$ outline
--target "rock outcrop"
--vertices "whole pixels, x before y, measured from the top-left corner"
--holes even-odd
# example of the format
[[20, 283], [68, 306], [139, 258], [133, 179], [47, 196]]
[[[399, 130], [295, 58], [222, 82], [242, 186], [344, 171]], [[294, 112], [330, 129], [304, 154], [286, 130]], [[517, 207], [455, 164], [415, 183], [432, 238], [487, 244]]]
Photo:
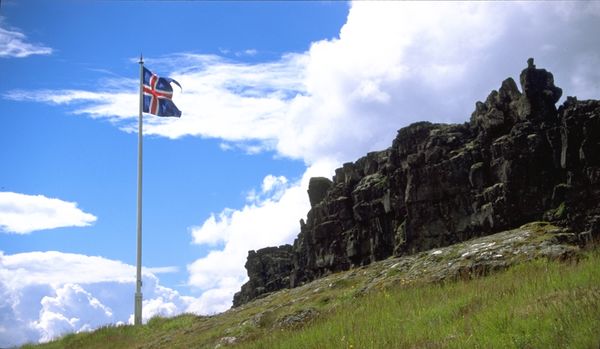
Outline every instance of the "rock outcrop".
[[247, 302], [263, 294], [289, 287], [290, 283], [290, 275], [293, 269], [292, 258], [292, 246], [288, 245], [284, 245], [277, 247], [268, 247], [255, 251], [249, 251], [245, 267], [248, 271], [249, 281], [241, 287], [241, 291], [235, 294], [233, 301], [233, 307], [238, 306]]
[[492, 91], [485, 102], [477, 102], [469, 123], [451, 125], [422, 122], [413, 124], [400, 130], [391, 147], [383, 151], [370, 153], [353, 163], [347, 163], [337, 170], [332, 182], [324, 178], [313, 179], [309, 186], [310, 210], [293, 245], [250, 252], [246, 266], [250, 279], [235, 296], [234, 307], [265, 293], [288, 287], [295, 287], [330, 273], [368, 264], [388, 257], [405, 255], [453, 244], [473, 238], [517, 227], [530, 221], [547, 220], [580, 233], [582, 238], [589, 238], [600, 232], [600, 100], [579, 101], [571, 96], [557, 109], [555, 105], [563, 91], [555, 86], [552, 74], [543, 69], [537, 69], [531, 58], [520, 76], [521, 92], [512, 78], [503, 81], [498, 91]]

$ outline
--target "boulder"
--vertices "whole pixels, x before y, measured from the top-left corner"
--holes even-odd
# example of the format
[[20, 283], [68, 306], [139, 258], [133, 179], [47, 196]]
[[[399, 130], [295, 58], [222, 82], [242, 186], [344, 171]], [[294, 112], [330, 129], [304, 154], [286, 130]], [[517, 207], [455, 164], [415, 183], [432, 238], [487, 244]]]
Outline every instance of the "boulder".
[[313, 207], [318, 204], [324, 199], [327, 192], [333, 183], [330, 179], [323, 177], [314, 177], [309, 179], [309, 183], [308, 194], [311, 207]]
[[254, 251], [249, 251], [245, 267], [248, 273], [249, 281], [242, 286], [241, 290], [234, 295], [233, 306], [235, 307], [245, 303], [263, 294], [289, 287], [289, 277], [292, 270], [292, 245], [283, 245], [278, 247], [268, 247]]

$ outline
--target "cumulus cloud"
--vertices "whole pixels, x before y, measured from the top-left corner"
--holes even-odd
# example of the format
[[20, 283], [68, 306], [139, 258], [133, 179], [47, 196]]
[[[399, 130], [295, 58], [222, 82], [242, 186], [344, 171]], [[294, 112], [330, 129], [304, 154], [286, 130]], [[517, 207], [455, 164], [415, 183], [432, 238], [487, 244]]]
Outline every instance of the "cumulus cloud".
[[248, 250], [261, 248], [266, 246], [279, 245], [290, 241], [298, 233], [299, 221], [298, 212], [306, 212], [308, 208], [305, 185], [307, 178], [297, 183], [288, 184], [281, 194], [262, 198], [254, 198], [240, 210], [224, 209], [218, 216], [212, 215], [202, 226], [192, 228], [192, 233], [195, 243], [202, 244], [206, 243], [211, 244], [219, 243], [223, 245], [223, 249], [215, 249], [203, 258], [197, 260], [187, 267], [190, 274], [189, 284], [203, 292], [201, 298], [196, 302], [193, 310], [202, 313], [208, 313], [225, 310], [230, 306], [233, 295], [246, 278], [244, 265]]
[[[7, 347], [30, 342], [47, 341], [66, 333], [88, 331], [107, 324], [133, 323], [133, 295], [135, 287], [135, 267], [122, 262], [95, 256], [89, 256], [51, 251], [45, 252], [32, 252], [6, 255], [0, 251], [0, 347]], [[156, 315], [171, 316], [187, 311], [193, 302], [191, 297], [182, 296], [176, 291], [161, 285], [154, 272], [172, 272], [174, 267], [143, 268], [144, 322]]]
[[[399, 127], [418, 120], [462, 122], [467, 120], [476, 100], [482, 99], [506, 77], [518, 75], [528, 57], [535, 57], [538, 65], [555, 72], [557, 83], [569, 94], [591, 99], [600, 93], [598, 44], [590, 34], [599, 30], [599, 6], [596, 2], [510, 3], [476, 3], [398, 2], [367, 3], [357, 2], [352, 5], [348, 18], [337, 39], [314, 42], [307, 52], [286, 54], [276, 61], [257, 63], [238, 62], [214, 55], [180, 54], [148, 60], [148, 64], [162, 70], [183, 84], [184, 92], [175, 91], [175, 101], [185, 115], [180, 119], [146, 118], [146, 133], [172, 138], [189, 135], [222, 139], [225, 150], [238, 146], [251, 152], [271, 150], [282, 156], [304, 160], [309, 165], [327, 157], [341, 162], [352, 160], [368, 151], [387, 147]], [[126, 131], [135, 132], [136, 79], [126, 79], [116, 83], [120, 88], [116, 94], [112, 91], [9, 91], [4, 98], [73, 105], [78, 104], [72, 112], [110, 120]]]
[[42, 298], [39, 319], [33, 322], [33, 326], [41, 332], [40, 341], [48, 341], [64, 333], [90, 330], [103, 324], [109, 323], [112, 319], [112, 310], [103, 304], [91, 294], [85, 290], [79, 285], [69, 283], [57, 288], [55, 296], [46, 296]]
[[204, 257], [197, 260], [187, 267], [190, 275], [189, 284], [201, 291], [201, 296], [195, 300], [190, 307], [190, 311], [203, 314], [223, 311], [230, 307], [233, 295], [247, 279], [246, 271], [244, 267], [246, 257], [249, 250], [255, 250], [268, 246], [275, 246], [291, 242], [299, 231], [299, 221], [310, 207], [306, 190], [310, 178], [319, 174], [332, 172], [335, 167], [335, 162], [323, 161], [310, 167], [299, 181], [291, 182], [283, 176], [266, 175], [259, 190], [251, 191], [248, 197], [248, 202], [241, 210], [225, 209], [218, 215], [213, 215], [205, 221], [203, 225], [190, 229], [195, 244], [223, 244], [221, 249], [215, 248]]
[[4, 26], [0, 17], [0, 58], [13, 57], [21, 58], [33, 55], [47, 55], [52, 53], [52, 48], [39, 44], [35, 44], [27, 42], [27, 36], [20, 31], [15, 29], [8, 29], [1, 27]]
[[[218, 214], [211, 214], [209, 218], [200, 226], [191, 227], [191, 233], [193, 238], [193, 242], [197, 244], [205, 244], [214, 245], [218, 243], [227, 242], [233, 232], [230, 228], [234, 221], [238, 225], [240, 231], [245, 229], [244, 226], [252, 223], [243, 217], [252, 216], [247, 213], [249, 211], [255, 212], [256, 209], [267, 206], [270, 207], [275, 203], [279, 202], [284, 194], [292, 187], [298, 186], [299, 184], [290, 185], [287, 178], [283, 176], [279, 176], [267, 175], [263, 180], [260, 190], [253, 189], [249, 191], [246, 197], [248, 204], [244, 209], [245, 213], [240, 212], [233, 209], [226, 208]], [[301, 202], [295, 197], [285, 197], [291, 203]]]
[[42, 195], [29, 195], [11, 192], [0, 192], [0, 230], [10, 233], [27, 234], [34, 231], [74, 226], [79, 227], [88, 226], [97, 220], [97, 217], [89, 213], [84, 212], [77, 207], [77, 203], [69, 202], [54, 198], [48, 198]]

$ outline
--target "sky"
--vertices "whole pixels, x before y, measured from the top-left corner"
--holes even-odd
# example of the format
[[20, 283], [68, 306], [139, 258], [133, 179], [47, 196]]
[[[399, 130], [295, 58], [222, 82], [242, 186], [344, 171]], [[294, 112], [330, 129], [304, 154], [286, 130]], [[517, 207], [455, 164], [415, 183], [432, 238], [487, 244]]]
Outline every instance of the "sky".
[[564, 95], [581, 99], [600, 98], [600, 2], [359, 2], [67, 1], [4, 0], [0, 4], [0, 287], [0, 347], [50, 340], [66, 333], [92, 330], [102, 325], [132, 323], [135, 286], [136, 236], [137, 128], [140, 53], [151, 72], [177, 80], [183, 88], [174, 87], [174, 102], [182, 112], [181, 118], [163, 118], [144, 114], [143, 227], [143, 319], [184, 313], [212, 314], [228, 310], [234, 293], [248, 280], [244, 266], [248, 250], [293, 242], [310, 206], [306, 192], [310, 176], [332, 177], [335, 169], [372, 151], [389, 147], [398, 129], [417, 121], [467, 123], [476, 101], [482, 100], [507, 77], [517, 78], [531, 56], [538, 67], [551, 70]]

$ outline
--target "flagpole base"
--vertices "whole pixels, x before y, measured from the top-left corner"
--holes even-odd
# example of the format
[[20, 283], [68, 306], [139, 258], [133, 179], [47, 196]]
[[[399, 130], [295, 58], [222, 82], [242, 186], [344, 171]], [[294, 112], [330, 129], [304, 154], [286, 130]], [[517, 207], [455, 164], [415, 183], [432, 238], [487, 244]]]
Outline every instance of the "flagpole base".
[[136, 292], [135, 297], [135, 306], [134, 321], [134, 325], [141, 325], [142, 323], [142, 301], [143, 297], [141, 292]]

